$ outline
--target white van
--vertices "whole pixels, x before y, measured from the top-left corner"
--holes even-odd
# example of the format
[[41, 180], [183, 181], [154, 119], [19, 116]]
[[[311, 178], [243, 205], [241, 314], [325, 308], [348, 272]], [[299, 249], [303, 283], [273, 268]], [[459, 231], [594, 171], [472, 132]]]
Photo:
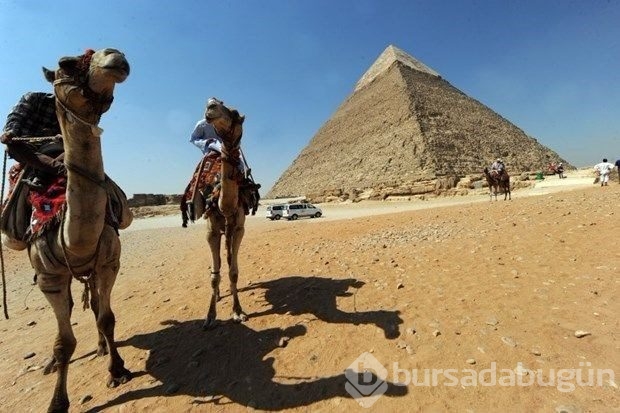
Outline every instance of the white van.
[[285, 207], [285, 205], [281, 204], [277, 204], [273, 205], [268, 205], [266, 208], [266, 218], [270, 219], [271, 220], [279, 220], [283, 215], [283, 211]]
[[308, 203], [291, 203], [286, 205], [282, 212], [282, 217], [288, 220], [295, 220], [302, 217], [318, 218], [322, 216], [322, 212], [320, 208]]

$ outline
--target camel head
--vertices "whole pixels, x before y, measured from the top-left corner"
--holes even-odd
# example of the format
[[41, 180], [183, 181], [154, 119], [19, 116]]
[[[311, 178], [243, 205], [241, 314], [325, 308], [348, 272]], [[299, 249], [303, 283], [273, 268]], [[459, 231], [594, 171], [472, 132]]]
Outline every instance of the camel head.
[[226, 107], [222, 101], [212, 97], [208, 100], [205, 112], [205, 120], [214, 127], [219, 137], [221, 137], [225, 144], [229, 144], [238, 145], [243, 132], [243, 123], [245, 119], [245, 116], [240, 114], [237, 110]]
[[124, 81], [130, 73], [130, 67], [123, 53], [115, 49], [107, 48], [96, 51], [88, 50], [81, 56], [62, 57], [59, 61], [59, 68], [53, 71], [43, 67], [45, 78], [54, 85], [54, 92], [59, 102], [65, 109], [78, 115], [80, 119], [90, 123], [97, 124], [101, 115], [109, 109], [113, 100], [113, 94], [115, 85]]

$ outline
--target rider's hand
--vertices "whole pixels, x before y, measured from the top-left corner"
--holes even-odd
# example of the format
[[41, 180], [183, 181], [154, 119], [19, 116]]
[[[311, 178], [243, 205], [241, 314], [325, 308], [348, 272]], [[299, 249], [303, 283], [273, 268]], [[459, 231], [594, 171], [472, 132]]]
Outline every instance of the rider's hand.
[[12, 142], [12, 138], [14, 137], [13, 133], [9, 131], [2, 133], [2, 135], [0, 135], [0, 142], [4, 144], [8, 144]]

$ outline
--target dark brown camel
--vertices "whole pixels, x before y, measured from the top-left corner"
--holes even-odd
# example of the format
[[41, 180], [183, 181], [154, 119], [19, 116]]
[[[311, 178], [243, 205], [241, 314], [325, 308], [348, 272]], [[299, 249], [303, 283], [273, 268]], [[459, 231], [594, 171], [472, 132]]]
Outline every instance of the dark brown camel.
[[511, 200], [510, 183], [510, 177], [508, 173], [504, 170], [500, 172], [494, 170], [490, 172], [486, 166], [484, 169], [484, 174], [488, 183], [490, 192], [490, 200], [493, 201], [493, 195], [495, 196], [495, 200], [497, 200], [497, 195], [499, 191], [504, 192], [504, 200], [508, 199]]

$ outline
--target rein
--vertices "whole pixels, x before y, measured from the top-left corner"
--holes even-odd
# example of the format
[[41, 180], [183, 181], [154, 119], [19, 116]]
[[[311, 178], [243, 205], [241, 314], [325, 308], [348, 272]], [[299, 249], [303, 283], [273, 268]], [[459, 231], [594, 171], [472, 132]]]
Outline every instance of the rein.
[[89, 283], [96, 274], [96, 269], [102, 237], [100, 236], [97, 243], [96, 249], [92, 257], [91, 257], [84, 263], [77, 265], [79, 267], [84, 266], [94, 260], [91, 270], [81, 274], [79, 274], [74, 270], [74, 266], [70, 264], [67, 252], [68, 252], [64, 235], [64, 224], [66, 213], [66, 208], [63, 212], [59, 229], [60, 233], [60, 241], [66, 267], [67, 267], [72, 277], [84, 284], [84, 290], [82, 296], [83, 309], [85, 310], [89, 308], [89, 292], [90, 290]]

